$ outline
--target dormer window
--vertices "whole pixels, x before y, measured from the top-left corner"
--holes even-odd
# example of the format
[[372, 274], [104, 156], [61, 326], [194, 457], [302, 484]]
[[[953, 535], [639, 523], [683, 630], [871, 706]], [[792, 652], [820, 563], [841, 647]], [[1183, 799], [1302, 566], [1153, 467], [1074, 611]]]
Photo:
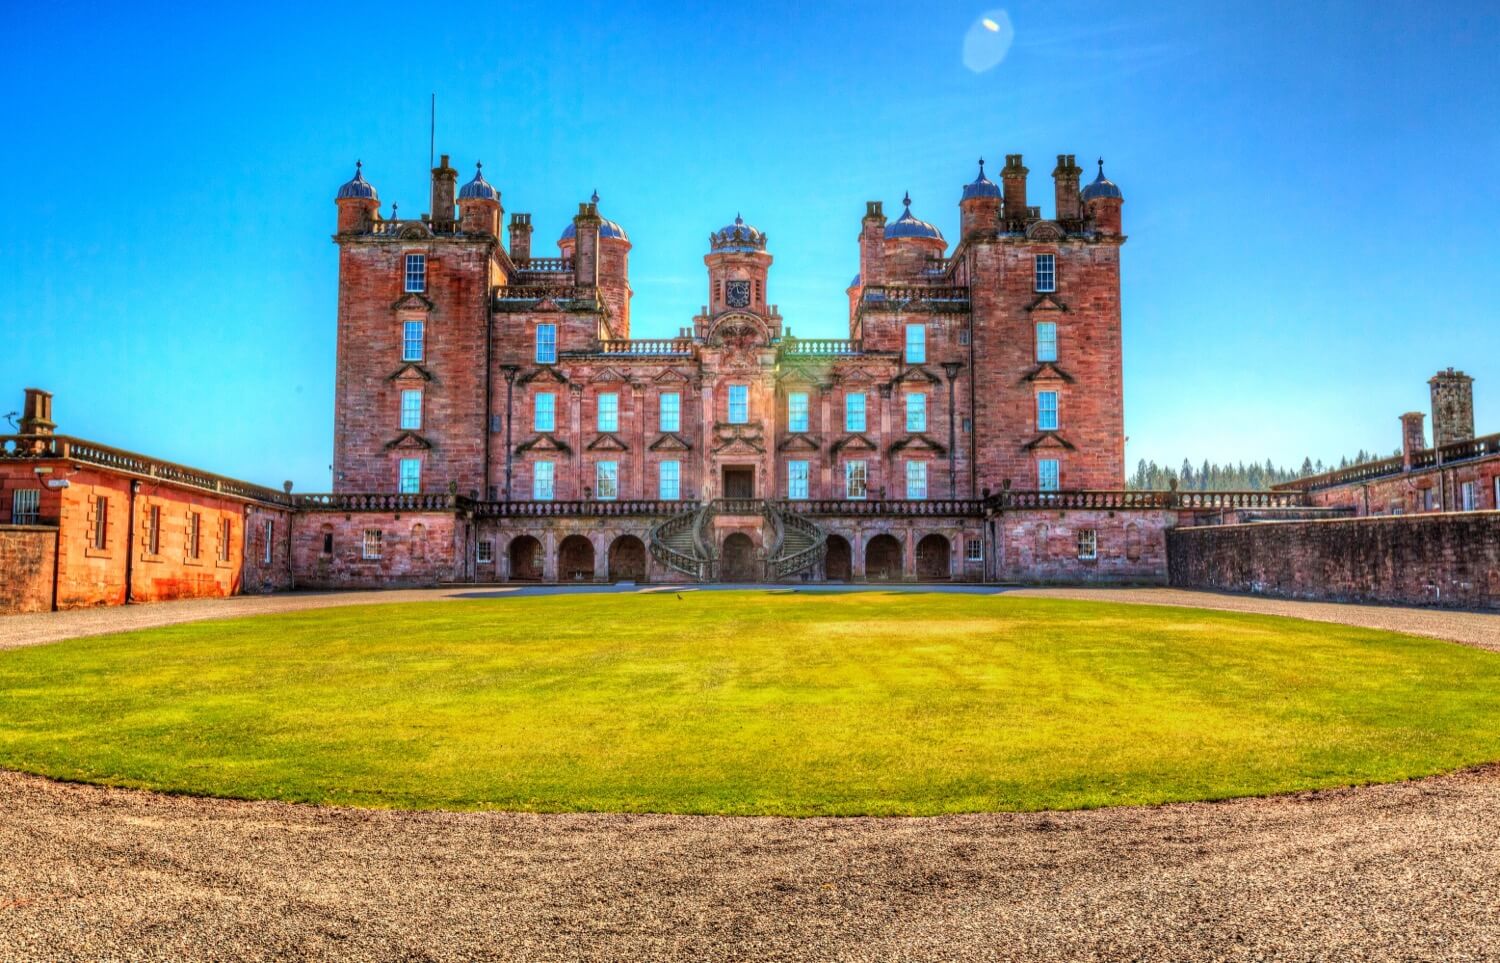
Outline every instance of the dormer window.
[[404, 291], [409, 292], [423, 293], [426, 288], [426, 258], [424, 254], [413, 254], [405, 254]]
[[1034, 258], [1034, 288], [1037, 293], [1050, 293], [1056, 291], [1056, 275], [1055, 254], [1037, 254]]

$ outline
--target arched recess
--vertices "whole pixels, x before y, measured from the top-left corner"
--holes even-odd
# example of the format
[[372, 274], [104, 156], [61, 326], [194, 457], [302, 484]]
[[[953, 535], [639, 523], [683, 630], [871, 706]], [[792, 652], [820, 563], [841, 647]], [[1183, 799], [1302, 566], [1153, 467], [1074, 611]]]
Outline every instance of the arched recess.
[[901, 542], [892, 535], [883, 533], [875, 536], [867, 542], [865, 553], [865, 572], [867, 581], [900, 581], [903, 573]]
[[724, 540], [721, 557], [720, 576], [723, 581], [757, 581], [754, 544], [749, 536], [741, 532], [732, 532]]
[[609, 578], [613, 581], [645, 581], [647, 573], [646, 550], [644, 543], [635, 535], [625, 534], [616, 538], [609, 548], [608, 565]]
[[594, 579], [595, 563], [595, 551], [593, 545], [588, 538], [577, 534], [565, 537], [558, 548], [558, 581], [585, 581]]
[[830, 533], [827, 537], [827, 548], [824, 565], [826, 579], [830, 581], [849, 581], [852, 576], [852, 553], [850, 543], [842, 536]]
[[511, 540], [508, 548], [510, 579], [514, 581], [540, 581], [544, 575], [542, 543], [536, 538], [529, 535], [521, 535]]
[[922, 538], [918, 543], [916, 549], [916, 573], [919, 580], [941, 580], [950, 578], [951, 545], [946, 537], [936, 532]]

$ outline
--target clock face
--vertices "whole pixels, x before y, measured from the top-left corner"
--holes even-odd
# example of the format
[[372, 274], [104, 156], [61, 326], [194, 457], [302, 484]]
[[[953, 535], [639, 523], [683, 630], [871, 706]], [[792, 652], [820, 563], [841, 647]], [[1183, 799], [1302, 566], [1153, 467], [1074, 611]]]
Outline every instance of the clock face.
[[750, 302], [750, 282], [746, 280], [728, 280], [726, 284], [726, 300], [729, 307], [742, 308], [747, 307]]

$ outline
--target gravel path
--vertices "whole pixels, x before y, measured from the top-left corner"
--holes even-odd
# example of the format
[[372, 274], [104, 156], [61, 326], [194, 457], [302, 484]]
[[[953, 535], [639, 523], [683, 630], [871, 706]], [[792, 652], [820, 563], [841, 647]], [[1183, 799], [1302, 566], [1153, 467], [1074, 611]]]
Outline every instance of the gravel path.
[[646, 816], [396, 813], [165, 797], [0, 774], [0, 960], [209, 958], [240, 959], [620, 961], [1369, 960], [1486, 960], [1500, 953], [1500, 768], [1412, 783], [1223, 803], [1028, 815], [1007, 814], [916, 819], [728, 819]]
[[[1500, 766], [1410, 783], [1221, 803], [1040, 814], [999, 814], [917, 819], [726, 819], [674, 816], [400, 813], [188, 798], [66, 784], [0, 771], [0, 960], [166, 959], [854, 961], [1149, 960], [1500, 960]], [[297, 594], [14, 617], [0, 620], [0, 648], [151, 625], [334, 605], [494, 596], [509, 590], [441, 589], [371, 593]], [[1264, 612], [1396, 629], [1500, 649], [1500, 616], [1415, 609], [1331, 605], [1174, 591], [1047, 589], [1019, 593]]]

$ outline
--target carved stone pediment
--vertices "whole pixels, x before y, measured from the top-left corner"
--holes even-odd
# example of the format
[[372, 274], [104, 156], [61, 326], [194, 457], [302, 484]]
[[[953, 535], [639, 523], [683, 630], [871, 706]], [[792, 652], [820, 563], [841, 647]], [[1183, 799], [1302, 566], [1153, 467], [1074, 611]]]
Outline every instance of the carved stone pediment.
[[620, 383], [629, 381], [623, 374], [613, 367], [604, 367], [595, 372], [590, 379], [590, 383]]
[[384, 445], [386, 450], [429, 450], [433, 448], [432, 443], [414, 431], [405, 431]]
[[693, 445], [683, 436], [674, 432], [665, 432], [647, 447], [652, 451], [690, 451]]
[[1055, 221], [1043, 220], [1037, 220], [1028, 225], [1026, 229], [1026, 237], [1031, 240], [1040, 241], [1056, 241], [1061, 240], [1067, 235], [1062, 227]]
[[922, 366], [914, 365], [908, 367], [893, 379], [892, 385], [907, 384], [911, 383], [937, 385], [942, 384], [942, 379]]
[[1057, 431], [1043, 431], [1023, 446], [1023, 450], [1047, 449], [1051, 448], [1067, 450], [1076, 450], [1074, 445], [1066, 440]]
[[756, 425], [746, 425], [718, 423], [715, 427], [715, 444], [713, 449], [714, 453], [764, 453], [765, 449], [761, 429]]
[[843, 368], [834, 373], [833, 380], [836, 384], [855, 386], [868, 385], [875, 381], [871, 373], [861, 367]]
[[691, 381], [690, 377], [682, 372], [674, 368], [669, 368], [656, 375], [653, 381], [663, 384], [670, 383], [687, 383]]
[[820, 444], [808, 434], [799, 432], [789, 436], [778, 445], [778, 450], [789, 452], [815, 452], [820, 450]]
[[593, 451], [629, 451], [629, 446], [614, 433], [605, 432], [599, 434], [586, 445], [586, 450]]
[[1042, 362], [1030, 371], [1021, 379], [1021, 383], [1034, 382], [1059, 381], [1069, 383], [1074, 383], [1076, 379], [1053, 362]]
[[408, 292], [391, 304], [392, 310], [411, 312], [429, 312], [435, 307], [435, 303], [419, 292]]
[[889, 452], [914, 451], [928, 452], [938, 455], [942, 455], [947, 453], [946, 447], [925, 434], [917, 433], [907, 435], [899, 439], [890, 446]]
[[783, 368], [777, 375], [777, 382], [784, 384], [815, 386], [819, 385], [823, 380], [824, 372], [812, 370], [802, 365], [793, 365]]
[[1026, 308], [1027, 312], [1044, 311], [1053, 311], [1068, 312], [1068, 307], [1052, 293], [1044, 293], [1035, 298]]
[[531, 310], [536, 313], [557, 313], [562, 312], [562, 308], [557, 302], [552, 295], [548, 294], [541, 297]]
[[409, 362], [404, 364], [394, 372], [386, 377], [389, 382], [403, 381], [422, 381], [431, 382], [435, 380], [435, 376], [422, 365], [415, 362]]
[[835, 455], [842, 451], [874, 451], [878, 448], [867, 436], [861, 433], [853, 433], [845, 436], [834, 442], [830, 448], [830, 455]]
[[518, 384], [523, 385], [534, 383], [568, 384], [569, 380], [561, 371], [554, 366], [548, 365], [543, 365], [518, 378]]
[[542, 433], [531, 439], [516, 446], [516, 453], [521, 454], [531, 451], [557, 453], [570, 453], [572, 448], [551, 433]]

